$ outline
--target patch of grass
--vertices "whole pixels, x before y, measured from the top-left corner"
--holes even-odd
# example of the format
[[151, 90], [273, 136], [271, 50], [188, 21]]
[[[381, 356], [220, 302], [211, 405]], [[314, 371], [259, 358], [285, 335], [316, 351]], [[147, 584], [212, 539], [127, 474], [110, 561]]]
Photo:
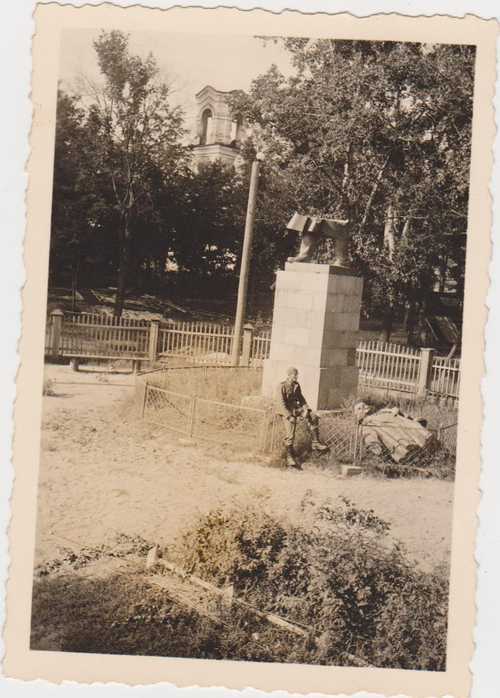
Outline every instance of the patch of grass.
[[[32, 624], [30, 648], [35, 649], [49, 649], [74, 652], [183, 656], [193, 656], [197, 651], [202, 655], [213, 651], [216, 644], [215, 628], [191, 611], [178, 605], [164, 592], [152, 588], [140, 574], [115, 574], [105, 579], [82, 578], [74, 573], [53, 577], [35, 582], [33, 592]], [[48, 643], [47, 636], [53, 639]]]
[[240, 405], [242, 396], [259, 395], [262, 378], [262, 369], [235, 367], [201, 367], [173, 368], [154, 372], [146, 376], [150, 384], [169, 390], [192, 396], [196, 395], [201, 398]]

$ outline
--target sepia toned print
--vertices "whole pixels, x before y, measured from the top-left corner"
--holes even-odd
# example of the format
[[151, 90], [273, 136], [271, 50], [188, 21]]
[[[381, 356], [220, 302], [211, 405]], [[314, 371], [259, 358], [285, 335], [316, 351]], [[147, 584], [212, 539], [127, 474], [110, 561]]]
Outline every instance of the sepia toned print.
[[[465, 511], [464, 546], [472, 537], [477, 472], [460, 460], [466, 398], [480, 389], [471, 366], [471, 312], [480, 321], [484, 296], [474, 299], [470, 271], [486, 269], [488, 228], [471, 225], [473, 186], [485, 196], [487, 177], [474, 184], [480, 57], [477, 41], [418, 36], [351, 36], [257, 29], [197, 32], [195, 45], [172, 26], [126, 26], [117, 15], [91, 13], [94, 23], [61, 25], [52, 86], [52, 177], [47, 219], [44, 316], [43, 368], [39, 465], [34, 491], [33, 563], [27, 626], [30, 658], [77, 657], [177, 658], [259, 663], [252, 685], [267, 688], [382, 690], [377, 677], [395, 673], [391, 689], [411, 693], [399, 670], [410, 670], [416, 682], [414, 695], [466, 686], [472, 634], [471, 578], [461, 592], [456, 583], [456, 517]], [[334, 671], [340, 682], [333, 687], [323, 673], [309, 673], [292, 686], [272, 671], [285, 665], [292, 671]], [[341, 683], [343, 667], [360, 670], [360, 682]], [[479, 418], [476, 397], [468, 400], [471, 420]], [[456, 618], [456, 596], [462, 594], [463, 622]], [[463, 478], [476, 478], [463, 500]], [[241, 685], [214, 673], [211, 682]], [[471, 235], [480, 256], [471, 261]]]

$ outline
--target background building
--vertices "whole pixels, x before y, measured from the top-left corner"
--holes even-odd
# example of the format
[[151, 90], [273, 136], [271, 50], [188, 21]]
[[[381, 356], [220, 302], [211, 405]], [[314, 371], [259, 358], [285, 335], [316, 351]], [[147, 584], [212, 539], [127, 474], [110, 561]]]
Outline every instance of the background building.
[[194, 162], [195, 168], [204, 163], [212, 162], [219, 160], [228, 165], [235, 166], [239, 153], [240, 145], [246, 133], [241, 119], [232, 114], [228, 101], [231, 92], [217, 90], [209, 85], [207, 85], [195, 95], [197, 109], [196, 122], [196, 133], [193, 146]]

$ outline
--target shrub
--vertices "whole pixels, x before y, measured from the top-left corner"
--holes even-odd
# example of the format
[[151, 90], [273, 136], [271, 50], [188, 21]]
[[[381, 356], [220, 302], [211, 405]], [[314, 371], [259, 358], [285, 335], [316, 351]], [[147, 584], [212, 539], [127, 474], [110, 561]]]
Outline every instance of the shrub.
[[302, 649], [308, 663], [350, 664], [349, 654], [380, 667], [443, 670], [445, 665], [447, 608], [447, 581], [443, 575], [419, 572], [400, 545], [391, 541], [388, 535], [389, 525], [370, 510], [359, 509], [345, 499], [335, 506], [328, 502], [318, 505], [307, 499], [303, 505], [305, 527], [298, 527], [278, 521], [259, 511], [250, 509], [227, 512], [217, 510], [204, 517], [195, 528], [180, 540], [175, 551], [177, 561], [191, 572], [220, 585], [232, 583], [237, 594], [261, 609], [279, 614], [291, 621], [310, 627], [317, 642], [311, 647]]
[[276, 562], [277, 555], [283, 548], [286, 537], [286, 529], [266, 513], [261, 513], [256, 518], [254, 510], [248, 509], [235, 512], [212, 511], [202, 518], [194, 529], [184, 534], [177, 548], [177, 559], [187, 571], [212, 580], [217, 584], [232, 583], [239, 592], [246, 592], [256, 588], [267, 579], [268, 573]]

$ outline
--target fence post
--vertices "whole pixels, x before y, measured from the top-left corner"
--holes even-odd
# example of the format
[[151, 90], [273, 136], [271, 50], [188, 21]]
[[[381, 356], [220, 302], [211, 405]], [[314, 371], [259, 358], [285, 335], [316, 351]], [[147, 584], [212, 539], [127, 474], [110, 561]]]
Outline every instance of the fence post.
[[245, 366], [250, 366], [253, 337], [254, 328], [252, 323], [246, 323], [243, 328], [242, 354], [240, 361], [240, 365]]
[[158, 341], [159, 333], [159, 329], [160, 321], [156, 319], [150, 320], [149, 337], [149, 346], [148, 350], [149, 362], [152, 364], [156, 362], [157, 358]]
[[51, 356], [56, 357], [61, 354], [62, 325], [63, 323], [64, 313], [59, 309], [52, 311], [50, 316], [51, 320], [50, 341], [50, 352]]
[[144, 420], [145, 411], [147, 402], [148, 388], [148, 384], [146, 379], [144, 382], [144, 386], [142, 398], [141, 412], [141, 416]]
[[197, 398], [198, 397], [194, 396], [191, 404], [191, 408], [189, 418], [189, 437], [192, 438], [194, 433], [195, 422], [196, 416], [196, 412]]
[[420, 362], [418, 379], [417, 384], [417, 397], [425, 397], [430, 386], [434, 349], [430, 348], [422, 348], [420, 355]]

